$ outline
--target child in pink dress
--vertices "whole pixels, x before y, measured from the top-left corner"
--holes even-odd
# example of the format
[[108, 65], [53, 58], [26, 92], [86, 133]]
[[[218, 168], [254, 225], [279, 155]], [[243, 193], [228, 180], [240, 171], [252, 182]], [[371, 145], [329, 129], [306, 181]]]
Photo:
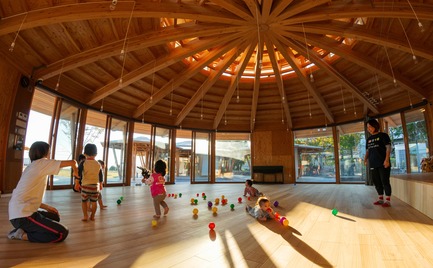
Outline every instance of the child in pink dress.
[[155, 212], [154, 218], [160, 218], [161, 214], [161, 205], [164, 209], [164, 215], [168, 214], [169, 208], [165, 201], [166, 196], [165, 179], [164, 177], [166, 173], [166, 163], [162, 160], [158, 160], [155, 164], [154, 169], [154, 173], [148, 178], [143, 178], [142, 182], [150, 186], [151, 195], [152, 195]]

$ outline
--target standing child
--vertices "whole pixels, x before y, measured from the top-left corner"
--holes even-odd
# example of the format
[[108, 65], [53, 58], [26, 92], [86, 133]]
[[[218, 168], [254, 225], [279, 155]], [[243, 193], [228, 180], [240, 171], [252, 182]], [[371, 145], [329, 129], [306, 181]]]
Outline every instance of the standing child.
[[253, 181], [251, 179], [247, 179], [245, 183], [244, 196], [247, 196], [247, 194], [252, 197], [258, 196], [262, 196], [263, 194], [256, 189], [256, 188], [251, 185], [253, 185]]
[[59, 213], [57, 209], [49, 205], [42, 203], [47, 184], [47, 176], [57, 174], [61, 168], [71, 166], [73, 170], [73, 175], [78, 177], [77, 162], [73, 160], [60, 161], [52, 159], [47, 159], [50, 151], [50, 147], [48, 143], [39, 141], [32, 144], [29, 151], [29, 156], [31, 163], [24, 171], [16, 187], [13, 191], [11, 199], [9, 202], [9, 219], [11, 223], [15, 228], [8, 235], [8, 239], [27, 240], [25, 241], [46, 243], [51, 242], [62, 242], [68, 235], [69, 231], [67, 227], [59, 223], [60, 219]]
[[[82, 205], [83, 217], [82, 221], [88, 221], [88, 210], [90, 207], [91, 213], [90, 220], [94, 221], [96, 219], [94, 218], [97, 208], [96, 202], [98, 201], [99, 193], [99, 183], [103, 178], [101, 167], [98, 161], [94, 160], [97, 154], [97, 148], [95, 144], [87, 144], [84, 149], [84, 153], [86, 156], [86, 160], [81, 163], [78, 168], [79, 175], [81, 182], [81, 193]], [[91, 202], [90, 206], [88, 206], [87, 202]]]
[[[98, 202], [100, 209], [105, 209], [107, 206], [103, 204], [102, 194], [103, 184], [103, 175], [100, 179], [99, 184], [100, 182], [100, 188], [99, 186], [100, 191], [99, 195]], [[101, 160], [98, 160], [99, 163], [101, 167], [102, 172], [104, 175], [105, 167], [105, 162]]]
[[158, 160], [155, 164], [154, 169], [154, 173], [148, 178], [143, 178], [142, 182], [150, 186], [151, 195], [152, 195], [155, 212], [154, 218], [160, 218], [161, 214], [160, 206], [164, 207], [164, 215], [168, 214], [169, 208], [164, 200], [166, 197], [165, 179], [164, 177], [166, 173], [166, 163], [162, 160]]
[[261, 221], [265, 221], [268, 219], [274, 219], [275, 217], [269, 200], [265, 197], [259, 197], [254, 207], [252, 207], [248, 205], [246, 207], [246, 211], [252, 216], [257, 219]]

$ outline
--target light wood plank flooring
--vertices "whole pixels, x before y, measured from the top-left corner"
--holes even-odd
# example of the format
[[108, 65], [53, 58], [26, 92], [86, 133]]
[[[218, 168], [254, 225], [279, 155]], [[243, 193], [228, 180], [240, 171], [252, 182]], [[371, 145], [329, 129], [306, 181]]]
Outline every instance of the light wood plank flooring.
[[[182, 193], [182, 197], [167, 197], [170, 213], [159, 220], [157, 226], [152, 227], [153, 206], [148, 186], [108, 188], [103, 189], [103, 197], [108, 209], [98, 212], [94, 222], [81, 222], [80, 195], [70, 190], [46, 191], [46, 202], [58, 208], [61, 213], [62, 221], [70, 230], [69, 236], [64, 242], [56, 244], [41, 244], [9, 240], [6, 235], [12, 228], [8, 220], [7, 207], [10, 197], [3, 195], [0, 201], [0, 246], [0, 267], [196, 267], [394, 267], [433, 267], [433, 220], [396, 198], [392, 200], [392, 208], [384, 208], [372, 205], [376, 195], [373, 186], [357, 185], [315, 185], [309, 184], [287, 185], [256, 185], [257, 188], [279, 204], [275, 210], [289, 219], [290, 226], [286, 227], [275, 221], [259, 222], [245, 212], [245, 203], [254, 204], [254, 200], [245, 200], [240, 204], [237, 200], [243, 193], [243, 184], [187, 184], [166, 185], [169, 193]], [[208, 209], [207, 202], [222, 195], [228, 199], [228, 205], [219, 204], [217, 214]], [[208, 225], [212, 220], [216, 225], [214, 232], [209, 230]], [[198, 198], [198, 205], [190, 205], [190, 198]], [[199, 208], [198, 217], [193, 217], [192, 208]], [[125, 200], [119, 205], [115, 202], [122, 196]], [[335, 208], [340, 212], [335, 216], [330, 212]], [[206, 193], [207, 200], [203, 200], [201, 193]], [[229, 209], [233, 202], [234, 210]]]

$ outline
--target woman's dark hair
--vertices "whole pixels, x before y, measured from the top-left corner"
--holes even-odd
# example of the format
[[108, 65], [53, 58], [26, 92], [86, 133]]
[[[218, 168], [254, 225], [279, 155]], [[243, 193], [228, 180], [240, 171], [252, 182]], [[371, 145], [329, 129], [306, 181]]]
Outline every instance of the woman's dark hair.
[[78, 158], [77, 162], [80, 163], [84, 160], [86, 160], [86, 156], [84, 154], [80, 154], [78, 157]]
[[84, 149], [84, 154], [88, 156], [96, 156], [97, 154], [97, 148], [95, 144], [93, 144], [89, 143], [88, 145], [87, 143]]
[[380, 130], [380, 126], [379, 122], [375, 119], [369, 119], [367, 122], [368, 125], [372, 126], [375, 130], [375, 132], [381, 131]]
[[251, 187], [253, 185], [253, 181], [251, 179], [247, 179], [246, 182], [248, 185], [249, 186]]
[[37, 141], [32, 144], [29, 150], [29, 157], [31, 161], [32, 162], [36, 160], [44, 158], [48, 156], [50, 150], [50, 146], [48, 143], [41, 141]]
[[167, 168], [166, 164], [163, 160], [159, 160], [155, 162], [154, 170], [155, 172], [161, 174], [163, 176], [167, 175], [166, 174], [166, 168]]

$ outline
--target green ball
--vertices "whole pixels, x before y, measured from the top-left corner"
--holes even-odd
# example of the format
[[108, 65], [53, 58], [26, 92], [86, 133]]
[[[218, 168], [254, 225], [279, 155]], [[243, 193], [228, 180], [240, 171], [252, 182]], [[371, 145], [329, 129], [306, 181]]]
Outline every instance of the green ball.
[[335, 217], [338, 213], [338, 210], [337, 209], [334, 209], [333, 208], [332, 213]]
[[118, 199], [117, 202], [118, 205], [120, 205], [122, 201], [120, 200], [122, 199]]
[[122, 202], [124, 198], [123, 197], [122, 195], [120, 198], [120, 199]]

